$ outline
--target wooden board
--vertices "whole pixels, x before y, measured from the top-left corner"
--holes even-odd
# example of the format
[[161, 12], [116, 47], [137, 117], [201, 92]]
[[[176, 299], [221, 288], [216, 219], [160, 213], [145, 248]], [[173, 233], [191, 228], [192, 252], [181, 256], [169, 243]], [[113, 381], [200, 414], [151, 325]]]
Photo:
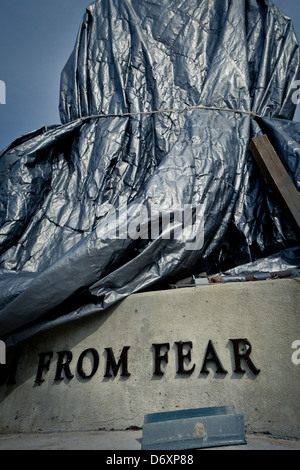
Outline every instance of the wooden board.
[[298, 191], [285, 168], [270, 141], [266, 135], [262, 135], [251, 140], [250, 145], [250, 150], [262, 173], [276, 196], [281, 207], [285, 213], [298, 239], [300, 240], [300, 195]]

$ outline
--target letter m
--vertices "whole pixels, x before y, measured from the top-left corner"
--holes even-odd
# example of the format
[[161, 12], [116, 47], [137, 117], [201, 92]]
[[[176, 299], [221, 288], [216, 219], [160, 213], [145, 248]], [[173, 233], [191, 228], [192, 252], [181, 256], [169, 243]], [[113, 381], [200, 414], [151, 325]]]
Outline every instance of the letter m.
[[105, 348], [107, 355], [106, 373], [105, 373], [104, 377], [110, 378], [112, 375], [110, 371], [112, 370], [114, 376], [115, 378], [119, 370], [122, 366], [121, 377], [128, 377], [131, 375], [128, 371], [128, 351], [131, 347], [128, 346], [124, 347], [117, 365], [114, 354], [112, 348]]
[[6, 85], [4, 81], [0, 80], [0, 104], [6, 104]]
[[12, 360], [10, 364], [1, 364], [0, 367], [0, 386], [9, 385], [15, 385], [16, 383], [16, 374], [19, 360], [19, 356], [15, 356]]

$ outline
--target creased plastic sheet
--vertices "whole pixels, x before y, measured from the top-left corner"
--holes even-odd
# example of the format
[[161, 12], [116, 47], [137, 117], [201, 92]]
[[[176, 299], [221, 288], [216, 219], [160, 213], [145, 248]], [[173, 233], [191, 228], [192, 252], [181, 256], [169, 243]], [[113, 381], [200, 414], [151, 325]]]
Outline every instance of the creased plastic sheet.
[[[158, 288], [171, 280], [203, 271], [209, 273], [222, 272], [296, 248], [300, 244], [249, 153], [249, 141], [253, 137], [266, 132], [299, 190], [300, 124], [291, 121], [296, 107], [292, 99], [299, 74], [299, 49], [291, 22], [270, 0], [255, 0], [100, 0], [91, 5], [84, 15], [73, 52], [62, 73], [60, 100], [61, 125], [41, 128], [14, 142], [2, 154], [0, 160], [0, 334], [10, 346], [41, 331], [100, 311], [129, 295], [147, 288]], [[174, 231], [168, 235], [168, 224], [160, 230], [163, 214], [169, 214]]]
[[293, 277], [294, 274], [299, 272], [300, 262], [300, 247], [295, 247], [297, 248], [286, 249], [281, 252], [273, 254], [268, 257], [257, 260], [244, 265], [239, 266], [229, 270], [224, 274], [228, 275], [236, 275], [259, 274], [270, 273], [291, 272], [290, 276]]

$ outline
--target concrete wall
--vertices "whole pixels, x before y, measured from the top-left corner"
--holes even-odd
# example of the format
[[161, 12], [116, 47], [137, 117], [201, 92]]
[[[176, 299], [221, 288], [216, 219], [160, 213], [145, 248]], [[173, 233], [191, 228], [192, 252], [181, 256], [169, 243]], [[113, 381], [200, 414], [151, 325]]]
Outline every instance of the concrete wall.
[[[300, 279], [281, 280], [215, 285], [133, 295], [105, 312], [40, 335], [6, 353], [9, 363], [18, 352], [20, 357], [13, 385], [5, 384], [0, 387], [0, 433], [20, 432], [94, 430], [101, 429], [124, 429], [134, 426], [142, 427], [144, 414], [162, 411], [234, 404], [238, 412], [244, 414], [247, 431], [267, 432], [280, 437], [300, 437], [300, 366], [292, 363], [292, 355], [297, 356], [291, 345], [300, 338], [299, 313]], [[40, 383], [36, 383], [39, 361], [43, 359], [40, 353], [52, 353], [49, 369], [41, 368]], [[117, 365], [123, 351], [123, 361], [115, 377], [112, 367], [107, 371], [107, 361], [114, 358]], [[94, 352], [85, 353], [79, 369], [77, 364], [81, 354], [91, 347]], [[202, 371], [205, 355], [215, 360], [206, 361], [207, 374]], [[227, 373], [217, 372], [217, 360], [223, 368]], [[157, 354], [156, 371], [164, 375], [155, 375], [155, 349]], [[67, 366], [57, 370], [58, 360]], [[248, 343], [232, 341], [247, 338]], [[214, 350], [207, 351], [208, 345], [213, 345]], [[43, 356], [45, 364], [51, 356]], [[244, 372], [235, 372], [238, 365]], [[99, 355], [99, 367], [94, 360]], [[165, 343], [170, 346], [152, 346]], [[90, 377], [94, 365], [96, 372]], [[239, 345], [239, 351], [233, 349]]]

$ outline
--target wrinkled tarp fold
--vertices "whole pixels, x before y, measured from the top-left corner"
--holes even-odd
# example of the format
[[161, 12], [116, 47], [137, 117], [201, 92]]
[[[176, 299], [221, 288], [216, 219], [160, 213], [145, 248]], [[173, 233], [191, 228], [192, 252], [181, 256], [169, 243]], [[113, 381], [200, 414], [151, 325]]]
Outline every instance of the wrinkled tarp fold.
[[[60, 101], [61, 125], [41, 128], [17, 140], [0, 155], [0, 335], [10, 346], [40, 331], [99, 312], [130, 294], [199, 272], [221, 272], [284, 252], [294, 253], [299, 243], [272, 193], [255, 164], [249, 151], [251, 137], [267, 133], [296, 186], [300, 190], [300, 124], [292, 121], [295, 109], [295, 81], [300, 78], [299, 49], [291, 21], [269, 0], [123, 0], [99, 0], [88, 8], [83, 18], [73, 52], [62, 73]], [[182, 211], [186, 205], [201, 207], [200, 219], [169, 240], [163, 234], [141, 238], [130, 236], [121, 238], [114, 232], [115, 210], [122, 221], [122, 211], [126, 209], [125, 228], [136, 221], [146, 208]], [[197, 249], [187, 250], [187, 242], [195, 239], [201, 233], [204, 237]], [[190, 109], [195, 106], [204, 106], [221, 109]], [[160, 110], [174, 110], [173, 112], [141, 113]], [[150, 209], [146, 225], [151, 223]], [[241, 112], [228, 112], [226, 107]]]

